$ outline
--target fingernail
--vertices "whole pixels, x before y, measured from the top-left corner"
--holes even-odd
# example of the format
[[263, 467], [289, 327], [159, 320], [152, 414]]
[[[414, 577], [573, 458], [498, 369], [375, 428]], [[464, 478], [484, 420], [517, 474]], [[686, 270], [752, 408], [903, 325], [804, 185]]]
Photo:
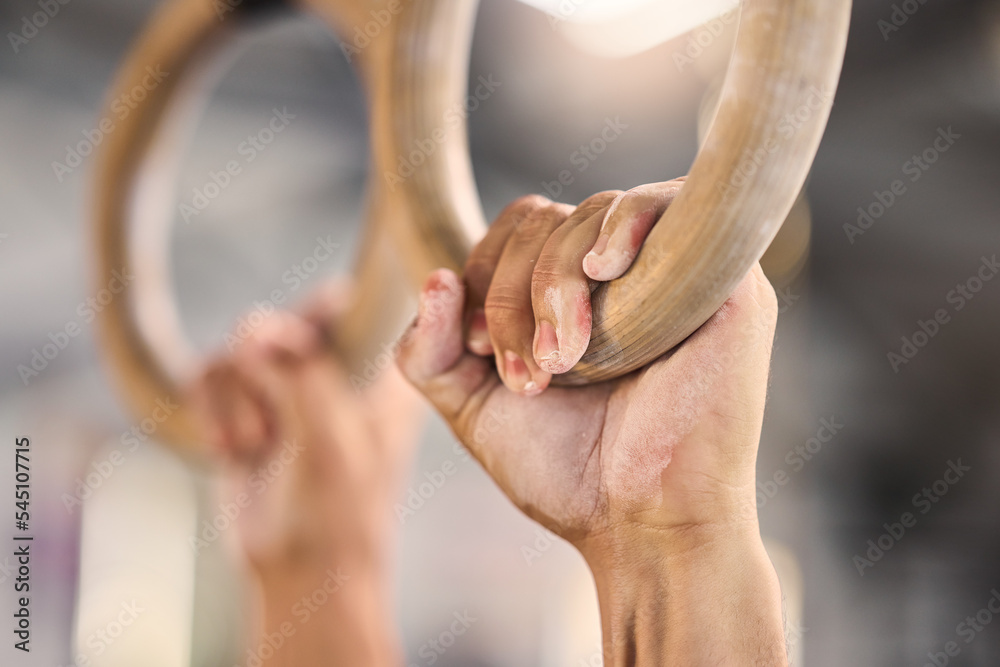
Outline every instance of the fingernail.
[[448, 297], [456, 294], [459, 290], [459, 286], [455, 284], [454, 275], [439, 269], [428, 278], [420, 295], [418, 305], [418, 326], [426, 320], [432, 320], [439, 316], [446, 305]]
[[536, 334], [534, 349], [535, 360], [544, 371], [552, 373], [557, 372], [552, 369], [557, 366], [561, 360], [561, 356], [558, 337], [555, 329], [552, 324], [547, 321], [543, 320], [538, 323]]
[[531, 379], [530, 373], [523, 359], [515, 353], [511, 351], [504, 352], [505, 368], [504, 380], [509, 389], [516, 392], [521, 392], [525, 390], [529, 384], [534, 384]]
[[588, 254], [588, 256], [598, 257], [598, 256], [602, 255], [607, 248], [610, 240], [610, 235], [607, 233], [603, 233], [599, 238], [592, 249]]
[[477, 308], [472, 313], [470, 319], [467, 343], [469, 350], [475, 354], [484, 355], [492, 354], [492, 346], [489, 335], [485, 313], [482, 308]]
[[610, 239], [610, 234], [602, 234], [593, 248], [584, 258], [583, 263], [583, 267], [586, 274], [592, 278], [600, 275], [604, 264], [606, 263], [603, 258], [603, 254], [607, 249]]

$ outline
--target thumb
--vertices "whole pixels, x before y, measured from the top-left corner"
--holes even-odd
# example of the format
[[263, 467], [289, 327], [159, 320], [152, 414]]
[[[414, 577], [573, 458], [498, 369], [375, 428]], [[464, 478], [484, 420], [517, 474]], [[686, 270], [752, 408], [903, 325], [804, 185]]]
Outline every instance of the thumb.
[[622, 276], [631, 266], [645, 240], [683, 187], [686, 176], [669, 181], [642, 185], [619, 195], [608, 210], [594, 248], [588, 253], [583, 262], [584, 271], [592, 280], [609, 281]]
[[429, 276], [421, 293], [418, 317], [401, 339], [397, 362], [403, 374], [437, 409], [453, 426], [475, 413], [478, 405], [499, 380], [489, 360], [473, 355], [467, 351], [463, 338], [463, 311], [465, 300], [465, 288], [456, 274], [448, 269], [439, 269]]

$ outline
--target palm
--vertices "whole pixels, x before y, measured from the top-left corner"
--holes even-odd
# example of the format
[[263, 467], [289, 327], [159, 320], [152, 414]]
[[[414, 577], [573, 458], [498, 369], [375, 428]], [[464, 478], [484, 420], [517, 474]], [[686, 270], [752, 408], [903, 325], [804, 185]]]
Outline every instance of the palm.
[[[710, 431], [734, 429], [729, 421], [718, 417], [725, 409], [706, 399], [705, 389], [677, 379], [685, 375], [672, 372], [671, 359], [663, 359], [650, 369], [613, 382], [585, 388], [553, 388], [536, 398], [525, 398], [509, 392], [497, 383], [479, 412], [474, 433], [488, 434], [478, 450], [485, 466], [511, 500], [537, 520], [561, 535], [587, 534], [612, 520], [629, 519], [653, 525], [678, 525], [700, 521], [694, 500], [724, 491], [727, 464], [718, 448], [711, 445], [723, 438], [706, 437]], [[754, 437], [746, 438], [746, 459], [752, 462]], [[706, 426], [705, 415], [715, 416]]]
[[[586, 387], [552, 388], [533, 398], [507, 391], [489, 361], [462, 351], [460, 332], [441, 333], [434, 346], [407, 351], [404, 366], [428, 365], [432, 375], [449, 368], [432, 382], [434, 386], [453, 385], [451, 390], [425, 388], [457, 432], [512, 501], [528, 514], [563, 536], [585, 535], [610, 523], [624, 520], [660, 527], [703, 524], [715, 506], [752, 491], [756, 450], [761, 425], [776, 308], [774, 293], [756, 269], [714, 317], [673, 352], [643, 369], [618, 380]], [[428, 325], [446, 332], [451, 324], [439, 320]]]
[[476, 441], [472, 446], [488, 471], [514, 503], [535, 519], [560, 534], [586, 529], [602, 505], [603, 445], [607, 437], [606, 416], [614, 413], [611, 397], [617, 392], [611, 384], [575, 389], [553, 388], [535, 398], [525, 398], [509, 392], [496, 377], [494, 386], [475, 419], [470, 433], [459, 434], [465, 442]]

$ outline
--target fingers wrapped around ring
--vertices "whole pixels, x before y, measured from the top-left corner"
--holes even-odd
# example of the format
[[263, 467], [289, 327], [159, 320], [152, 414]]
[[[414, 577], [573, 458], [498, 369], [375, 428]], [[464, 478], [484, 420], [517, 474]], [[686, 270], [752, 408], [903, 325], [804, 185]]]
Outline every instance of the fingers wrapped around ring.
[[499, 377], [510, 390], [530, 396], [542, 392], [549, 384], [553, 375], [567, 372], [580, 361], [588, 348], [592, 329], [591, 293], [596, 282], [617, 279], [629, 269], [646, 237], [680, 191], [685, 178], [641, 186], [627, 192], [609, 191], [592, 196], [575, 208], [534, 195], [516, 200], [502, 213], [470, 255], [465, 268], [466, 299], [465, 344], [474, 355], [495, 357]]
[[548, 239], [541, 250], [532, 275], [531, 294], [534, 317], [533, 358], [538, 367], [547, 374], [559, 374], [569, 370], [581, 359], [589, 344], [592, 323], [591, 302], [592, 281], [583, 271], [583, 258], [593, 246], [610, 207], [620, 194], [616, 191], [601, 192], [584, 201]]
[[474, 354], [481, 356], [492, 356], [494, 352], [487, 325], [485, 310], [485, 301], [502, 254], [516, 227], [529, 216], [552, 203], [542, 196], [532, 195], [517, 199], [505, 208], [489, 228], [486, 235], [472, 250], [466, 262], [463, 273], [466, 289], [465, 346]]
[[534, 360], [531, 348], [534, 332], [535, 319], [532, 308], [531, 287], [533, 272], [542, 249], [549, 238], [569, 217], [574, 208], [563, 204], [549, 203], [543, 206], [530, 208], [514, 227], [501, 253], [484, 302], [484, 312], [500, 378], [510, 390], [528, 395], [538, 394], [548, 386], [551, 375], [538, 367]]
[[598, 281], [610, 281], [618, 278], [629, 269], [647, 236], [682, 189], [686, 176], [669, 181], [643, 185], [621, 194], [612, 204], [591, 251], [584, 257], [583, 268], [587, 276]]

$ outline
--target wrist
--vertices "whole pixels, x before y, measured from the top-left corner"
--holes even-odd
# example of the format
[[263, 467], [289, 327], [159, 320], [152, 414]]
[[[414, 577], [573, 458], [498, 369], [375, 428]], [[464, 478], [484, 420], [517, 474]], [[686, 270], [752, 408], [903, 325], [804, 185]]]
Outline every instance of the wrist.
[[284, 598], [295, 599], [331, 579], [338, 585], [337, 590], [345, 589], [349, 583], [351, 588], [374, 591], [383, 587], [385, 567], [378, 563], [355, 558], [317, 557], [286, 561], [279, 564], [272, 564], [265, 567], [255, 566], [253, 570], [254, 577], [268, 599], [277, 600]]
[[594, 575], [600, 602], [606, 666], [719, 664], [724, 665], [786, 665], [780, 586], [754, 521], [725, 526], [709, 525], [670, 530], [633, 525], [622, 526], [589, 539], [579, 546]]
[[286, 531], [257, 540], [251, 535], [244, 535], [244, 548], [254, 573], [265, 587], [290, 586], [298, 580], [313, 578], [329, 569], [349, 571], [365, 579], [378, 579], [389, 567], [395, 545], [394, 535], [380, 514], [378, 520], [372, 519], [361, 521], [362, 517], [326, 517], [322, 520], [306, 521], [302, 526], [294, 525]]
[[399, 663], [400, 650], [392, 619], [388, 578], [382, 570], [367, 564], [349, 562], [341, 564], [331, 563], [323, 569], [312, 568], [259, 577], [262, 609], [262, 633], [273, 637], [277, 633], [287, 638], [274, 665], [350, 664], [366, 667], [388, 667]]

